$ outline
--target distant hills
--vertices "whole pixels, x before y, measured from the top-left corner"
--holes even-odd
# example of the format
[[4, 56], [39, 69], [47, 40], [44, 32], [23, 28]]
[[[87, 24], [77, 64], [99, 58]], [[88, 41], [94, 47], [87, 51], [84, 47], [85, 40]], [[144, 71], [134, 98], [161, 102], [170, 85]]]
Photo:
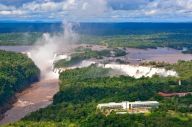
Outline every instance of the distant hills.
[[[119, 35], [128, 34], [146, 34], [164, 32], [172, 32], [185, 33], [192, 32], [192, 23], [80, 23], [76, 25], [75, 25], [73, 29], [78, 32], [82, 34], [104, 35], [114, 35], [121, 34]], [[61, 32], [63, 29], [63, 24], [59, 22], [52, 23], [44, 22], [9, 22], [3, 21], [5, 22], [0, 22], [0, 33], [20, 32]]]

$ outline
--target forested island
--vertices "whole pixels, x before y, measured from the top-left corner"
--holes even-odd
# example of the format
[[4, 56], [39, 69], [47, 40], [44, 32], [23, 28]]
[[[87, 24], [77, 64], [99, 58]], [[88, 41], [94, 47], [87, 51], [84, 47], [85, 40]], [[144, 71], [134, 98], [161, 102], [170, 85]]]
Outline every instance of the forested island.
[[54, 65], [57, 68], [68, 67], [73, 66], [79, 64], [84, 60], [92, 59], [92, 58], [100, 60], [107, 57], [117, 57], [124, 56], [128, 53], [125, 50], [117, 48], [109, 50], [110, 49], [106, 49], [98, 51], [93, 51], [92, 49], [86, 48], [77, 48], [75, 53], [72, 54], [70, 60], [62, 59], [55, 62]]
[[[98, 67], [93, 65], [89, 67], [80, 69], [68, 70], [60, 74], [60, 91], [54, 96], [53, 104], [46, 108], [33, 113], [20, 121], [14, 124], [7, 126], [9, 127], [16, 126], [14, 127], [27, 126], [31, 127], [34, 126], [43, 127], [47, 126], [52, 127], [66, 126], [77, 127], [79, 126], [84, 127], [92, 127], [96, 126], [107, 127], [123, 127], [129, 125], [129, 127], [168, 127], [172, 126], [177, 127], [191, 127], [192, 123], [192, 104], [191, 106], [192, 99], [192, 95], [167, 97], [163, 97], [158, 94], [160, 92], [172, 93], [175, 92], [191, 92], [192, 90], [191, 80], [192, 68], [192, 61], [187, 62], [181, 61], [176, 64], [166, 66], [169, 68], [175, 69], [178, 73], [180, 77], [164, 77], [154, 76], [151, 78], [144, 78], [136, 79], [126, 76], [110, 76], [111, 69], [106, 69]], [[141, 101], [152, 100], [156, 100], [161, 103], [158, 109], [151, 110], [151, 112], [146, 114], [123, 114], [119, 115], [114, 113], [112, 113], [108, 116], [103, 115], [100, 111], [96, 110], [97, 103], [117, 102], [126, 101], [134, 101], [136, 100]], [[178, 79], [182, 80], [182, 85], [178, 85]]]
[[35, 65], [32, 60], [27, 57], [26, 55], [19, 53], [15, 53], [11, 52], [3, 51], [0, 50], [0, 114], [3, 114], [6, 110], [10, 108], [12, 103], [16, 100], [15, 94], [30, 86], [30, 84], [39, 80], [40, 71]]

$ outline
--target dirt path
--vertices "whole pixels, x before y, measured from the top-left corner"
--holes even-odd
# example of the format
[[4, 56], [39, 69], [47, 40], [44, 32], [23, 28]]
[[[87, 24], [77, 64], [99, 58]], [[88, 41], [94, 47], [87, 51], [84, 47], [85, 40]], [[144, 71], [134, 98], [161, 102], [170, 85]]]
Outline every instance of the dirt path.
[[43, 108], [47, 106], [52, 103], [52, 99], [54, 95], [58, 92], [59, 89], [58, 80], [44, 80], [31, 85], [31, 87], [18, 94], [17, 95], [17, 102], [13, 104], [13, 107], [5, 113], [5, 117], [0, 121], [0, 125], [11, 123], [15, 122], [21, 119], [32, 112], [33, 112], [41, 108]]

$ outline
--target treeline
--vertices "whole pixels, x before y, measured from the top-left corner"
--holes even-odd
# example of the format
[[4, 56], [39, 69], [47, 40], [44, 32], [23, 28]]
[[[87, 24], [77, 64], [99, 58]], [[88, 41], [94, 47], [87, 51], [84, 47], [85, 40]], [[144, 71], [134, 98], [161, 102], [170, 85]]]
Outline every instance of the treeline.
[[[192, 47], [191, 30], [190, 30], [186, 28], [185, 29], [178, 31], [162, 31], [164, 30], [157, 32], [146, 32], [145, 30], [141, 33], [133, 32], [133, 34], [130, 30], [130, 32], [126, 34], [122, 34], [121, 35], [122, 31], [119, 31], [119, 33], [110, 35], [88, 34], [80, 34], [79, 37], [79, 41], [80, 43], [89, 44], [99, 44], [117, 48], [118, 47], [125, 47], [140, 48], [144, 49], [148, 48], [167, 47], [173, 48], [175, 49], [182, 50], [184, 54], [185, 53], [192, 53]], [[15, 32], [17, 33], [0, 33], [0, 45], [29, 45], [34, 44], [37, 40], [37, 39], [41, 37], [43, 33], [41, 32], [30, 32], [28, 33], [24, 32], [19, 33]], [[50, 34], [54, 34], [51, 31]]]
[[13, 101], [15, 96], [14, 96], [16, 92], [18, 92], [22, 90], [28, 86], [32, 83], [36, 81], [38, 81], [40, 73], [39, 69], [37, 68], [31, 59], [30, 59], [26, 56], [22, 54], [18, 53], [9, 52], [3, 51], [0, 50], [0, 109], [1, 115], [7, 107], [8, 106], [9, 108], [10, 104], [9, 106], [10, 101]]
[[186, 31], [183, 31], [179, 33], [177, 32], [165, 32], [155, 33], [145, 34], [147, 33], [139, 34], [135, 34], [119, 35], [119, 34], [111, 36], [97, 36], [91, 35], [93, 36], [88, 35], [80, 36], [81, 37], [80, 41], [81, 43], [92, 44], [98, 44], [105, 45], [111, 47], [124, 47], [139, 48], [143, 49], [150, 48], [164, 47], [168, 47], [180, 50], [184, 51], [182, 52], [185, 53], [191, 53], [192, 51], [192, 43], [191, 34]]
[[39, 38], [42, 36], [42, 33], [31, 32], [27, 33], [28, 32], [24, 33], [1, 33], [0, 36], [0, 45], [31, 45], [35, 43], [38, 39]]
[[[177, 97], [165, 98], [158, 95], [158, 92], [187, 92], [192, 91], [192, 87], [191, 82], [187, 82], [179, 87], [176, 77], [168, 77], [166, 78], [155, 76], [151, 78], [144, 78], [136, 79], [129, 77], [125, 76], [113, 77], [108, 76], [110, 71], [102, 68], [98, 68], [92, 65], [91, 67], [79, 69], [71, 70], [61, 73], [60, 78], [60, 92], [55, 95], [52, 105], [45, 109], [40, 110], [23, 119], [23, 120], [10, 126], [37, 126], [41, 127], [45, 126], [56, 127], [64, 126], [69, 127], [69, 126], [78, 127], [118, 127], [164, 127], [191, 127], [192, 123], [192, 118], [190, 114], [192, 113], [192, 109], [191, 105], [192, 99], [192, 94], [184, 97]], [[133, 114], [117, 115], [113, 113], [107, 117], [95, 109], [98, 103], [112, 102], [131, 101], [145, 101], [147, 100], [156, 100], [160, 102], [160, 106], [157, 110], [153, 110], [148, 114]], [[183, 70], [187, 70], [188, 67], [183, 66]], [[189, 63], [192, 65], [192, 62]], [[178, 66], [180, 65], [178, 62]]]

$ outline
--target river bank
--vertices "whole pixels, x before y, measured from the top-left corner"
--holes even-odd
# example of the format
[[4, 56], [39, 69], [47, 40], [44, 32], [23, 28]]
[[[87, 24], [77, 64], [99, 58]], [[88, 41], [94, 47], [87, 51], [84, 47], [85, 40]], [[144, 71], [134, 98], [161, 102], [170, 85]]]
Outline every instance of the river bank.
[[58, 80], [54, 79], [52, 80], [43, 80], [39, 82], [32, 84], [31, 87], [28, 88], [20, 93], [19, 92], [16, 96], [17, 100], [13, 105], [12, 108], [7, 111], [4, 115], [4, 118], [0, 121], [0, 125], [2, 125], [12, 123], [17, 121], [21, 119], [32, 112], [33, 112], [41, 108], [47, 107], [48, 105], [52, 103], [52, 99], [54, 95], [58, 92], [59, 89]]

